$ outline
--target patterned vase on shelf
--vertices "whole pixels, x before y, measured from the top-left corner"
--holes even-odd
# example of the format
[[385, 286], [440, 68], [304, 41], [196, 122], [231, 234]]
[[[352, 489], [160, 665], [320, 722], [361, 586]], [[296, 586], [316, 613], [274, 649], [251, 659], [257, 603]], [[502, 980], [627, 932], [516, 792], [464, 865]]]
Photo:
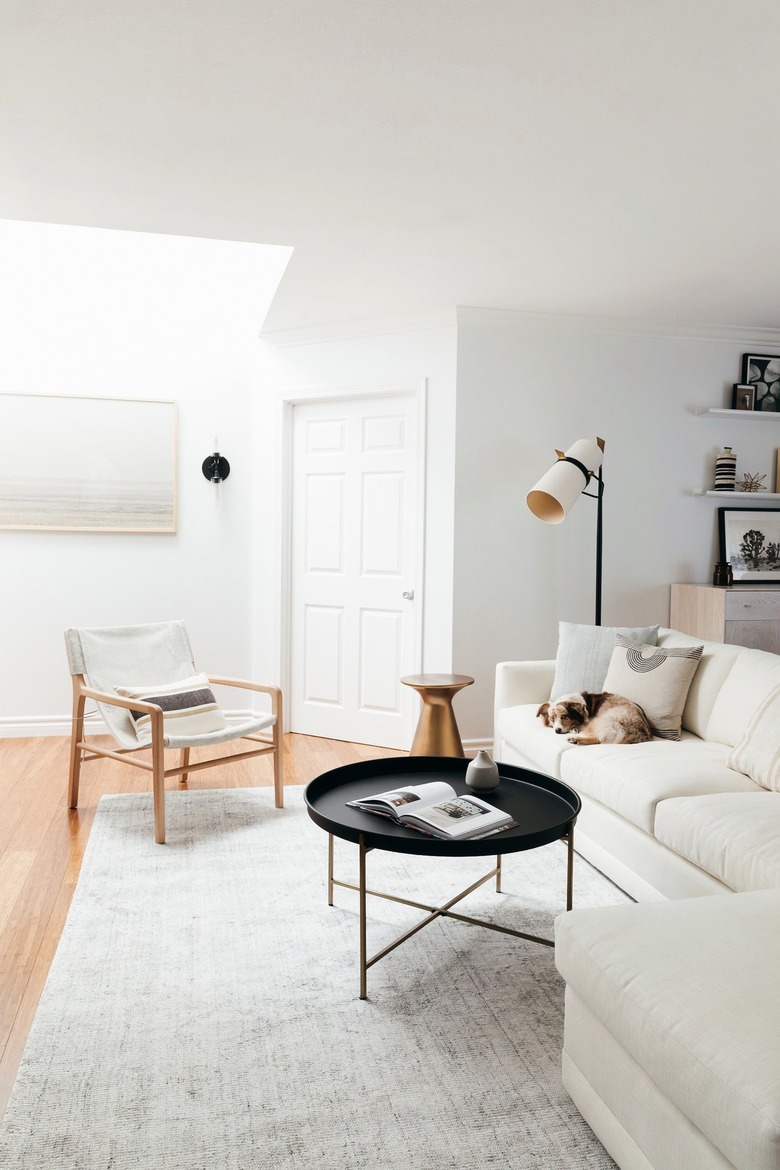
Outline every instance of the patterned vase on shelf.
[[715, 464], [714, 490], [734, 492], [736, 485], [736, 455], [731, 447], [723, 447], [716, 457]]
[[496, 788], [500, 781], [498, 766], [484, 750], [479, 750], [476, 755], [467, 766], [465, 779], [468, 786], [475, 790], [490, 790]]

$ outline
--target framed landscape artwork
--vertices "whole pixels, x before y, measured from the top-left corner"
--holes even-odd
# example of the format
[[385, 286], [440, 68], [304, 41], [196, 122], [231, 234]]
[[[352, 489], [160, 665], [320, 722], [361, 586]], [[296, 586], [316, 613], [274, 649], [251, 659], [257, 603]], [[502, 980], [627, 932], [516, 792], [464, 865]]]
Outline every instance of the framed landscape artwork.
[[746, 584], [780, 581], [780, 508], [766, 509], [719, 508], [720, 561], [731, 564], [734, 582]]
[[0, 393], [0, 432], [5, 443], [0, 470], [0, 529], [143, 533], [174, 533], [176, 529], [177, 443], [177, 405], [173, 401]]

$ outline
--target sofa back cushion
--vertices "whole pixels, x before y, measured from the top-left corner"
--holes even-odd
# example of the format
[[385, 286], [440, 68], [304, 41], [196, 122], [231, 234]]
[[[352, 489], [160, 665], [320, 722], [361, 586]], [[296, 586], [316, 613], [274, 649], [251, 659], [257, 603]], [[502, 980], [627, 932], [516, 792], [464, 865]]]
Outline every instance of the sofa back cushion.
[[739, 647], [739, 653], [718, 694], [707, 725], [706, 738], [735, 747], [743, 737], [750, 721], [758, 708], [774, 688], [780, 685], [780, 656], [764, 651]]
[[719, 694], [739, 655], [744, 652], [740, 647], [702, 640], [673, 630], [660, 629], [657, 645], [664, 647], [691, 646], [703, 645], [702, 655], [690, 686], [682, 716], [682, 727], [702, 738], [709, 738], [707, 731], [714, 706]]
[[745, 734], [728, 756], [728, 763], [730, 767], [747, 775], [756, 783], [767, 789], [780, 793], [780, 686], [776, 686], [759, 706], [748, 724]]
[[659, 629], [658, 625], [643, 627], [612, 627], [576, 624], [561, 621], [559, 625], [559, 636], [554, 679], [549, 698], [555, 700], [563, 695], [585, 691], [599, 692], [603, 689], [612, 654], [617, 644], [617, 638], [619, 634], [645, 644], [656, 644]]

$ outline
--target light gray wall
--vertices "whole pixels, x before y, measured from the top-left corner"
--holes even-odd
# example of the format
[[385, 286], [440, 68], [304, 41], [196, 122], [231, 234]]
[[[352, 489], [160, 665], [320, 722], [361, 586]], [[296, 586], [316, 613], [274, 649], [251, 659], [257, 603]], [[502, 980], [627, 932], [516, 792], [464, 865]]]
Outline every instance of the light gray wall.
[[458, 340], [453, 631], [453, 670], [473, 675], [478, 681], [455, 700], [463, 740], [492, 736], [492, 695], [495, 664], [503, 660], [555, 657], [558, 621], [593, 622], [596, 503], [583, 497], [560, 526], [545, 525], [528, 511], [524, 495], [555, 459], [554, 448], [566, 448], [578, 438], [602, 436], [606, 441], [605, 459], [603, 624], [667, 623], [671, 582], [708, 582], [717, 553], [717, 499], [692, 497], [693, 487], [710, 487], [715, 452], [725, 442], [735, 447], [739, 474], [762, 471], [773, 486], [780, 426], [760, 421], [716, 421], [695, 416], [696, 408], [731, 406], [731, 384], [739, 379], [742, 352], [780, 352], [780, 333], [710, 329], [689, 330], [486, 310], [464, 310], [459, 313]]

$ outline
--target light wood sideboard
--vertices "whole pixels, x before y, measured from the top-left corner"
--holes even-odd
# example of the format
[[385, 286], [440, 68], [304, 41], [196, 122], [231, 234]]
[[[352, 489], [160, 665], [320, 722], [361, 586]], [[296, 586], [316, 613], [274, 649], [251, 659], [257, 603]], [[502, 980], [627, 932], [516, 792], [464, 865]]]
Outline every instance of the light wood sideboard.
[[670, 624], [672, 628], [699, 638], [765, 650], [780, 654], [780, 585], [768, 585], [763, 587], [736, 585], [724, 587], [700, 584], [672, 584], [671, 591]]

